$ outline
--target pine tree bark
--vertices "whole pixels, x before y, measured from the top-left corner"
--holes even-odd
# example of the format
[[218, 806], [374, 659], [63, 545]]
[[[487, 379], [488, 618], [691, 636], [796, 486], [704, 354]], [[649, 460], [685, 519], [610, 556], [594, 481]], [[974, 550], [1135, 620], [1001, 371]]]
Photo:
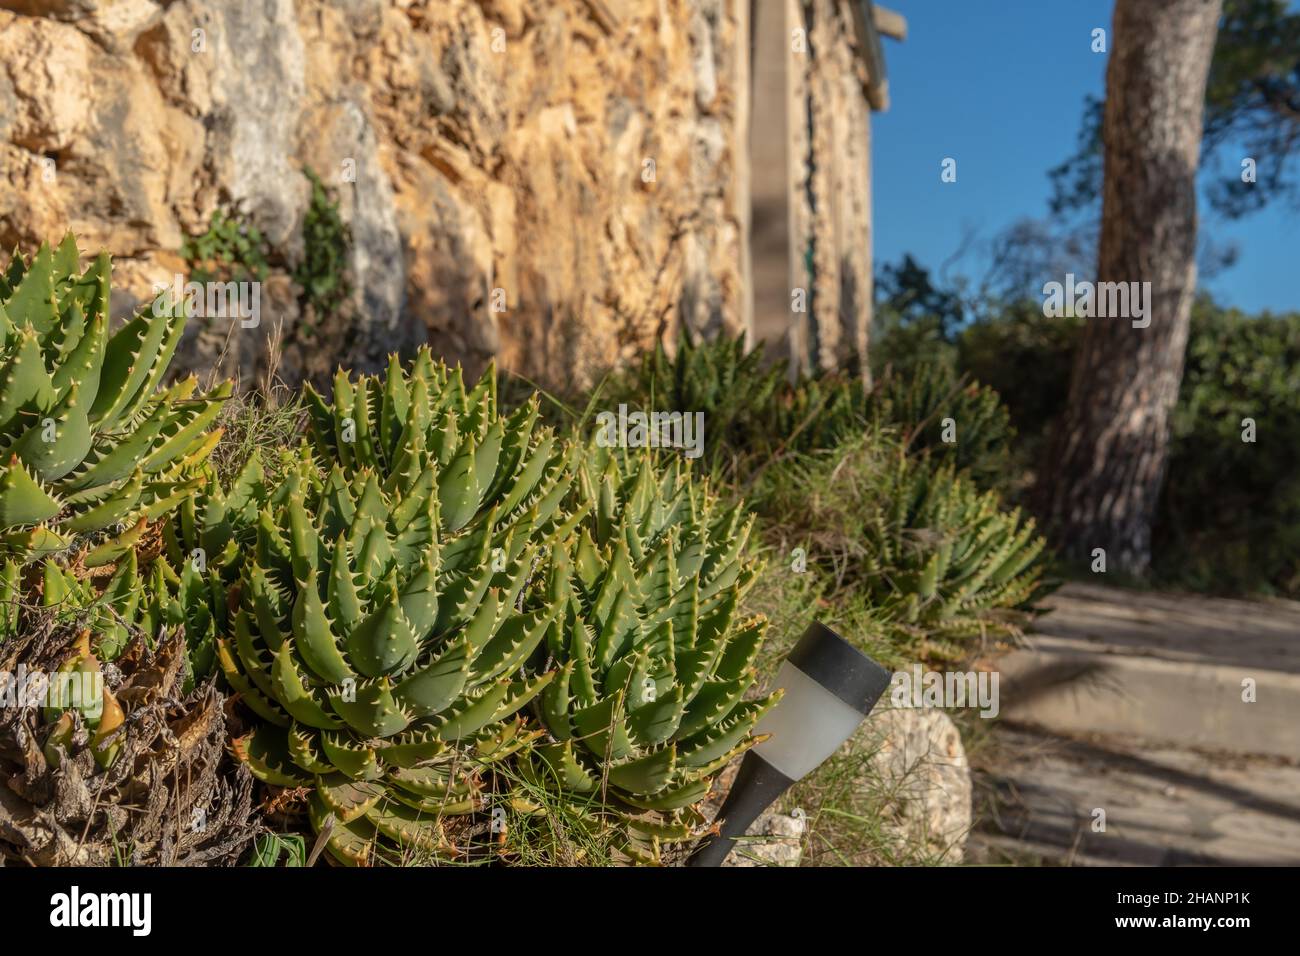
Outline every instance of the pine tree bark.
[[1107, 568], [1143, 576], [1150, 566], [1150, 533], [1167, 459], [1169, 418], [1180, 384], [1196, 279], [1196, 190], [1206, 82], [1223, 0], [1117, 0], [1110, 38], [1112, 45], [1107, 69], [1104, 132], [1104, 193], [1097, 282], [1150, 283], [1146, 328], [1124, 317], [1089, 317], [1073, 371], [1066, 414], [1055, 439], [1044, 486], [1047, 516], [1062, 550], [1073, 558], [1089, 560], [1097, 547], [1106, 550]]

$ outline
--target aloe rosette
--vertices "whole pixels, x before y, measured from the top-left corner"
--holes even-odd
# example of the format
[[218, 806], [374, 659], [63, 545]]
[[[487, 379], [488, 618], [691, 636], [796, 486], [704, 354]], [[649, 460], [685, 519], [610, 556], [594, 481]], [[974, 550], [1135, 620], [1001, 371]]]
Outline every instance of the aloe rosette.
[[1031, 518], [1025, 518], [1018, 509], [1006, 511], [995, 492], [980, 492], [971, 480], [953, 469], [899, 456], [883, 468], [863, 525], [860, 565], [854, 579], [883, 625], [931, 641], [936, 651], [958, 658], [964, 653], [960, 643], [973, 637], [1015, 637], [1043, 587], [1041, 556], [1046, 545]]
[[[130, 551], [105, 584], [98, 585], [63, 568], [52, 559], [46, 559], [40, 569], [38, 594], [23, 586], [22, 569], [16, 560], [7, 558], [0, 570], [0, 638], [10, 639], [38, 633], [73, 635], [62, 663], [50, 680], [45, 697], [44, 721], [51, 726], [42, 743], [47, 761], [57, 766], [59, 745], [70, 751], [77, 726], [74, 711], [88, 732], [88, 743], [100, 768], [111, 767], [120, 747], [113, 735], [124, 719], [121, 706], [102, 680], [102, 662], [115, 661], [136, 634], [157, 634], [164, 617], [162, 605], [150, 599], [141, 584], [135, 553]], [[84, 678], [94, 675], [94, 685]]]
[[185, 689], [212, 672], [216, 662], [216, 640], [220, 634], [230, 633], [234, 618], [227, 599], [237, 582], [246, 550], [254, 543], [260, 512], [270, 501], [271, 491], [260, 453], [255, 449], [227, 488], [223, 488], [212, 468], [206, 468], [194, 493], [186, 498], [162, 527], [162, 552], [149, 568], [148, 591], [163, 604], [167, 624], [184, 626], [191, 674]]
[[406, 372], [394, 361], [386, 376], [337, 377], [332, 403], [312, 393], [314, 453], [304, 446], [259, 514], [255, 542], [243, 565], [231, 633], [218, 639], [218, 658], [228, 680], [269, 726], [238, 742], [237, 751], [258, 777], [274, 785], [311, 787], [310, 814], [318, 829], [329, 825], [328, 850], [341, 863], [364, 863], [395, 848], [438, 852], [444, 845], [441, 818], [479, 807], [479, 767], [528, 745], [535, 735], [514, 714], [552, 680], [552, 673], [519, 674], [559, 612], [535, 599], [538, 564], [582, 517], [559, 509], [568, 492], [567, 459], [551, 435], [535, 428], [536, 404], [505, 420], [496, 414], [491, 384], [465, 391], [458, 376], [433, 362], [426, 349]]
[[146, 522], [159, 518], [178, 505], [195, 485], [191, 470], [208, 455], [220, 433], [207, 431], [231, 390], [228, 382], [199, 397], [194, 377], [164, 388], [161, 383], [184, 327], [181, 310], [145, 310], [109, 334], [109, 256], [102, 254], [82, 272], [75, 240], [70, 234], [54, 252], [45, 244], [28, 262], [16, 253], [0, 278], [0, 549], [23, 560], [69, 547], [77, 536], [127, 529], [116, 542], [101, 542], [83, 558], [90, 567], [117, 561], [143, 532]]
[[570, 506], [586, 515], [582, 525], [553, 554], [547, 585], [547, 600], [564, 611], [548, 631], [548, 653], [561, 667], [534, 707], [550, 737], [531, 749], [533, 774], [625, 833], [624, 852], [638, 862], [658, 862], [662, 845], [689, 839], [703, 821], [697, 810], [721, 768], [756, 742], [753, 727], [777, 698], [754, 696], [755, 660], [767, 625], [762, 617], [741, 617], [737, 604], [757, 571], [745, 548], [752, 523], [741, 505], [727, 505], [692, 477], [680, 458], [665, 453], [638, 453], [592, 448], [579, 467]]

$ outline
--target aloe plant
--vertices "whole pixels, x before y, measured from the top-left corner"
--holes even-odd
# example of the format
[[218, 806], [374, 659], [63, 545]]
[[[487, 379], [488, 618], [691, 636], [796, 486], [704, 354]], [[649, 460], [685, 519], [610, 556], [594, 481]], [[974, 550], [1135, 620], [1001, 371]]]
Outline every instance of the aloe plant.
[[78, 715], [90, 734], [88, 744], [96, 764], [103, 769], [111, 768], [121, 751], [120, 730], [125, 720], [124, 711], [111, 690], [104, 684], [101, 664], [91, 647], [90, 630], [83, 630], [79, 635], [69, 656], [56, 672], [54, 679], [60, 699], [58, 704], [46, 707], [45, 719], [53, 724], [43, 745], [43, 755], [50, 766], [58, 767], [64, 754], [74, 747]]
[[271, 494], [261, 456], [255, 449], [227, 489], [223, 489], [212, 467], [202, 470], [201, 483], [162, 527], [163, 551], [151, 565], [147, 591], [161, 603], [168, 625], [183, 625], [190, 662], [190, 680], [185, 689], [212, 672], [216, 664], [216, 637], [231, 630], [232, 618], [227, 596], [237, 582], [246, 549], [254, 542], [260, 510], [268, 504]]
[[76, 536], [127, 529], [114, 540], [99, 541], [82, 561], [88, 566], [106, 565], [120, 558], [143, 534], [146, 524], [175, 508], [195, 487], [192, 471], [217, 442], [219, 431], [207, 431], [231, 389], [228, 382], [199, 397], [195, 378], [159, 388], [184, 327], [183, 312], [146, 309], [110, 335], [109, 328], [110, 257], [103, 253], [83, 272], [71, 233], [54, 251], [44, 244], [29, 262], [15, 253], [0, 282], [0, 550], [23, 560], [69, 547]]
[[961, 655], [960, 642], [973, 637], [1015, 637], [1042, 585], [1040, 558], [1046, 541], [1036, 534], [1035, 523], [1017, 510], [1005, 510], [995, 492], [980, 492], [969, 478], [957, 473], [951, 465], [938, 467], [927, 461], [894, 456], [875, 478], [862, 522], [861, 554], [849, 573], [851, 582], [886, 625], [929, 641], [937, 652]]
[[640, 862], [658, 862], [662, 845], [688, 839], [703, 822], [696, 807], [706, 798], [716, 772], [755, 742], [753, 727], [776, 698], [753, 698], [754, 666], [767, 622], [760, 617], [741, 618], [736, 605], [757, 571], [745, 548], [752, 523], [740, 505], [725, 506], [674, 456], [592, 448], [580, 466], [569, 507], [586, 516], [582, 525], [551, 554], [546, 601], [562, 611], [548, 631], [548, 651], [561, 668], [539, 699], [535, 709], [551, 738], [532, 747], [534, 777], [569, 793], [626, 832], [626, 855]]
[[[546, 673], [551, 659], [562, 667], [534, 707], [551, 738], [534, 746], [523, 767], [545, 786], [558, 786], [593, 827], [615, 826], [625, 834], [623, 849], [636, 860], [658, 860], [661, 844], [688, 838], [702, 820], [697, 810], [719, 768], [754, 742], [751, 730], [771, 700], [745, 701], [754, 680], [752, 663], [762, 639], [763, 620], [735, 620], [737, 599], [756, 571], [744, 552], [750, 526], [741, 507], [727, 509], [673, 456], [635, 456], [594, 448], [573, 450], [570, 480], [557, 474], [543, 500], [562, 522], [545, 549], [545, 587], [525, 596], [535, 615], [552, 615], [545, 649], [534, 654], [533, 672]], [[337, 375], [332, 404], [308, 388], [309, 433], [318, 455], [351, 471], [373, 467], [389, 485], [411, 469], [402, 462], [412, 444], [450, 467], [450, 431], [463, 428], [493, 450], [510, 436], [527, 436], [536, 425], [536, 398], [504, 420], [497, 417], [495, 378], [490, 370], [473, 388], [465, 388], [458, 369], [449, 369], [421, 353], [408, 380], [392, 362], [385, 378], [364, 379], [357, 386]], [[491, 484], [514, 474], [527, 494], [545, 468], [561, 469], [549, 434], [530, 458], [511, 447]], [[431, 408], [403, 428], [389, 416], [417, 386]], [[586, 732], [603, 718], [631, 721], [626, 739], [620, 723], [607, 737], [618, 745], [607, 754]], [[638, 684], [634, 692], [621, 687], [635, 665]], [[652, 730], [641, 726], [654, 714], [659, 721]]]
[[874, 386], [843, 372], [824, 372], [788, 383], [784, 369], [769, 365], [760, 349], [746, 353], [744, 337], [694, 341], [684, 331], [670, 359], [661, 343], [632, 370], [611, 377], [602, 400], [634, 406], [703, 411], [710, 426], [707, 460], [712, 468], [734, 479], [752, 477], [777, 458], [812, 454], [841, 446], [868, 431], [891, 431], [903, 438], [910, 452], [949, 461], [973, 475], [982, 488], [1006, 481], [1010, 444], [1015, 437], [1008, 410], [994, 390], [957, 374], [940, 362], [920, 362], [902, 373], [887, 367]]
[[140, 576], [135, 551], [129, 551], [106, 583], [78, 577], [49, 558], [43, 564], [39, 605], [57, 619], [72, 622], [91, 630], [94, 636], [94, 651], [102, 660], [113, 661], [126, 645], [134, 629], [154, 635], [162, 622], [162, 607], [146, 593]]
[[328, 850], [339, 862], [359, 864], [401, 847], [437, 852], [445, 845], [440, 818], [480, 807], [478, 767], [523, 748], [536, 736], [514, 714], [552, 680], [553, 673], [518, 674], [560, 612], [537, 600], [537, 566], [583, 517], [559, 508], [568, 491], [567, 459], [551, 435], [534, 429], [536, 405], [506, 420], [496, 415], [492, 380], [465, 391], [458, 373], [436, 364], [425, 349], [406, 373], [394, 359], [386, 376], [336, 377], [332, 403], [310, 392], [316, 455], [304, 446], [258, 517], [255, 542], [244, 560], [231, 632], [217, 639], [218, 658], [228, 681], [269, 725], [237, 743], [236, 752], [267, 783], [311, 788], [310, 815], [317, 828], [328, 827]]
[[928, 453], [969, 473], [980, 487], [989, 487], [1005, 479], [1009, 469], [1009, 449], [1015, 437], [1008, 409], [993, 389], [957, 375], [940, 363], [920, 363], [905, 375], [890, 371], [881, 378], [865, 407], [875, 428], [887, 427], [897, 431], [911, 454]]

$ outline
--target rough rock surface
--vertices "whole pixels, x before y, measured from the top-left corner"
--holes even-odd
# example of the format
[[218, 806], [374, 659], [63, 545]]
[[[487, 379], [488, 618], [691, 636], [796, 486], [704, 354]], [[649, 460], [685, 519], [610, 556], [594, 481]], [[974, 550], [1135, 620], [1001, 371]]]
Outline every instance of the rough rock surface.
[[494, 353], [508, 367], [548, 383], [579, 380], [685, 322], [699, 330], [742, 327], [744, 219], [735, 166], [745, 161], [740, 131], [744, 2], [733, 0], [59, 0], [0, 0], [0, 245], [26, 249], [74, 228], [87, 248], [106, 247], [116, 256], [119, 311], [143, 300], [185, 266], [177, 255], [184, 236], [202, 233], [219, 207], [240, 211], [268, 237], [282, 274], [302, 257], [300, 228], [310, 195], [301, 167], [310, 165], [336, 192], [354, 240], [347, 268], [356, 294], [338, 329], [311, 329], [292, 291], [263, 296], [263, 322], [256, 330], [218, 319], [187, 337], [182, 366], [238, 371], [246, 380], [264, 377], [277, 350], [287, 379], [316, 375], [336, 361], [372, 369], [387, 352], [429, 340], [439, 352], [476, 370]]
[[727, 867], [753, 867], [768, 866], [797, 867], [802, 859], [802, 843], [805, 831], [805, 822], [801, 817], [769, 811], [761, 815], [750, 828], [745, 840], [739, 841], [723, 865]]
[[871, 753], [869, 765], [875, 778], [868, 783], [876, 789], [884, 809], [883, 836], [910, 857], [949, 864], [960, 863], [972, 821], [972, 792], [971, 773], [958, 728], [942, 710], [898, 708], [875, 713], [845, 746], [846, 750]]

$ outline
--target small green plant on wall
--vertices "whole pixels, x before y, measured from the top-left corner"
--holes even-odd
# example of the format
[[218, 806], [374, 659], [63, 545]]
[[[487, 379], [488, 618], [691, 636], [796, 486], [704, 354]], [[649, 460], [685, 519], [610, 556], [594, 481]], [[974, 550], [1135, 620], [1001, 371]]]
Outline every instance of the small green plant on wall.
[[201, 283], [220, 280], [264, 281], [269, 270], [266, 242], [259, 230], [241, 216], [218, 209], [214, 214], [207, 231], [200, 235], [185, 238], [180, 254], [190, 264], [191, 280]]
[[[306, 312], [308, 328], [319, 326], [324, 318], [339, 313], [352, 291], [347, 272], [347, 262], [352, 239], [349, 228], [340, 215], [338, 201], [320, 177], [308, 166], [302, 172], [311, 184], [311, 198], [302, 224], [303, 258], [289, 273], [301, 291], [298, 299]], [[189, 263], [191, 280], [200, 283], [216, 281], [264, 281], [272, 268], [286, 269], [285, 257], [271, 247], [257, 227], [240, 214], [218, 208], [204, 234], [185, 238], [180, 254]]]
[[294, 280], [302, 290], [303, 306], [309, 306], [317, 321], [322, 317], [336, 313], [346, 301], [351, 291], [346, 271], [347, 260], [351, 237], [348, 227], [339, 214], [338, 202], [317, 174], [311, 168], [304, 168], [304, 173], [312, 185], [312, 196], [303, 224], [304, 257], [293, 273]]

